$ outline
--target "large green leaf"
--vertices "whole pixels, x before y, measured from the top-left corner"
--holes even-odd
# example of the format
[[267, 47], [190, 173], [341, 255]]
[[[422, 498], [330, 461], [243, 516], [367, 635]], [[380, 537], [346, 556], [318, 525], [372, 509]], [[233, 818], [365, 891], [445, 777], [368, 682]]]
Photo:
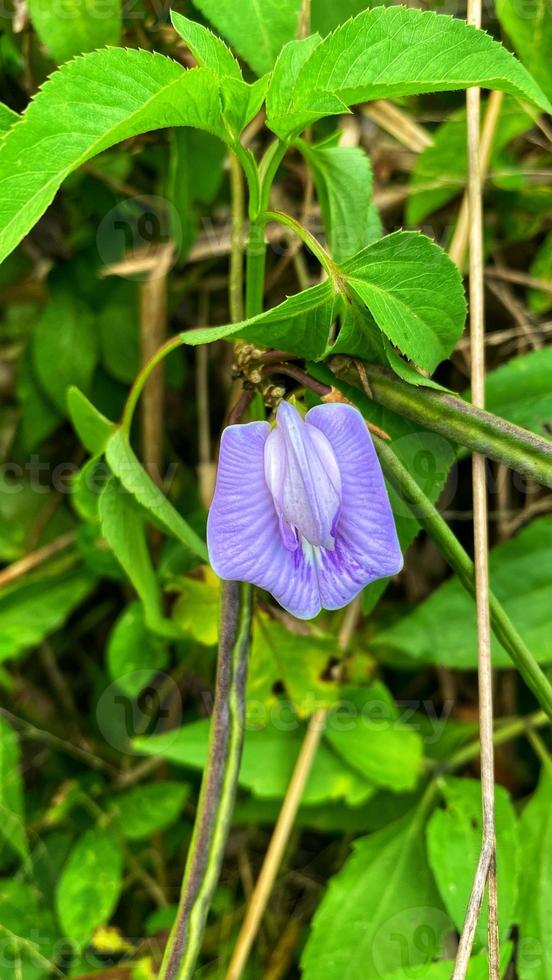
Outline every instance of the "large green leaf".
[[29, 0], [29, 12], [35, 28], [41, 40], [55, 60], [60, 63], [76, 55], [85, 53], [106, 45], [115, 45], [119, 43], [122, 23], [121, 0], [58, 0], [54, 3], [50, 0]]
[[[305, 730], [288, 707], [283, 705], [280, 712], [273, 708], [270, 714], [271, 723], [267, 724], [267, 710], [263, 706], [255, 718], [250, 717], [246, 734], [239, 778], [240, 785], [252, 791], [256, 796], [266, 799], [282, 799], [286, 794], [304, 738]], [[319, 749], [302, 798], [304, 804], [316, 804], [340, 799], [356, 805], [371, 797], [375, 786], [346, 764], [324, 740]], [[209, 720], [201, 720], [161, 735], [136, 738], [133, 743], [138, 752], [153, 756], [159, 756], [178, 764], [202, 771], [207, 761]]]
[[[443, 901], [458, 931], [462, 930], [467, 906], [480, 853], [482, 836], [481, 799], [481, 784], [475, 780], [449, 778], [443, 781], [442, 788], [447, 808], [435, 810], [427, 825], [427, 837], [429, 861]], [[502, 786], [496, 786], [495, 791], [497, 850], [497, 878], [500, 897], [499, 914], [499, 928], [502, 941], [506, 940], [513, 922], [518, 880], [518, 832], [516, 815], [507, 792]], [[483, 948], [487, 941], [487, 909], [485, 905], [479, 919], [476, 935], [476, 944]]]
[[543, 768], [539, 787], [524, 810], [520, 822], [521, 863], [522, 872], [520, 880], [518, 914], [520, 937], [518, 964], [518, 972], [521, 980], [552, 980], [552, 960], [549, 954], [552, 947], [552, 771]]
[[358, 980], [385, 975], [401, 966], [415, 976], [414, 967], [419, 963], [428, 964], [439, 951], [450, 924], [440, 902], [426, 858], [423, 813], [416, 812], [374, 834], [356, 841], [353, 852], [340, 873], [333, 877], [314, 918], [309, 939], [302, 957], [303, 977], [307, 980], [333, 980], [337, 977]]
[[0, 262], [19, 243], [50, 204], [64, 179], [82, 164], [109, 147], [138, 134], [170, 126], [195, 126], [231, 142], [221, 114], [220, 82], [211, 70], [201, 68], [186, 70], [169, 58], [141, 50], [111, 48], [89, 54], [68, 63], [52, 75], [27, 108], [21, 120], [11, 128], [0, 146]]
[[512, 42], [514, 48], [521, 59], [548, 97], [552, 99], [552, 11], [546, 0], [538, 0], [534, 3], [521, 4], [513, 0], [497, 0], [496, 9], [500, 23]]
[[283, 139], [300, 131], [320, 117], [346, 111], [346, 106], [373, 99], [466, 88], [475, 85], [499, 89], [532, 102], [550, 112], [550, 103], [525, 69], [499, 44], [486, 34], [455, 18], [394, 6], [366, 11], [344, 25], [310, 51], [290, 85], [290, 60], [285, 48], [276, 65], [267, 101], [267, 123]]
[[362, 148], [356, 147], [324, 146], [313, 146], [304, 141], [299, 141], [298, 145], [312, 170], [332, 256], [338, 263], [350, 257], [381, 235], [381, 224], [372, 200], [372, 170], [369, 158]]
[[111, 469], [127, 492], [133, 496], [143, 508], [151, 514], [163, 527], [167, 532], [175, 537], [191, 551], [203, 559], [207, 559], [207, 550], [205, 544], [175, 509], [159, 488], [141, 466], [132, 449], [125, 434], [119, 430], [109, 439], [106, 448], [106, 459]]
[[1, 822], [0, 836], [7, 845], [9, 850], [14, 851], [21, 858], [26, 861], [28, 857], [28, 846], [25, 823], [22, 773], [18, 737], [6, 719], [0, 714], [0, 806]]
[[[440, 361], [449, 356], [463, 330], [466, 312], [466, 304], [461, 278], [455, 266], [443, 250], [430, 239], [418, 233], [398, 231], [375, 242], [341, 265], [341, 271], [353, 293], [365, 304], [384, 335], [405, 355], [418, 366], [432, 372]], [[341, 343], [339, 351], [348, 352]]]
[[[552, 599], [552, 517], [538, 518], [518, 533], [516, 537], [497, 546], [490, 553], [490, 576], [492, 589], [537, 660], [544, 663], [552, 660], [552, 635], [550, 629], [550, 610]], [[383, 657], [400, 655], [412, 663], [435, 663], [458, 669], [474, 669], [477, 664], [477, 648], [475, 604], [455, 576], [443, 584], [427, 599], [392, 626], [375, 635], [372, 647]], [[492, 643], [493, 662], [498, 667], [510, 666], [511, 660], [494, 637]]]
[[256, 73], [260, 75], [270, 71], [283, 45], [295, 36], [301, 7], [301, 0], [240, 0], [240, 4], [233, 0], [193, 0], [194, 4], [223, 36], [227, 39], [240, 56], [246, 60]]
[[[418, 225], [430, 214], [464, 191], [467, 179], [467, 166], [466, 109], [462, 108], [453, 113], [435, 132], [432, 144], [417, 156], [412, 174], [406, 212], [406, 220], [409, 225]], [[531, 128], [533, 124], [532, 117], [522, 109], [515, 99], [506, 96], [502, 105], [493, 140], [491, 155], [491, 171], [499, 165], [501, 152], [512, 139]]]
[[101, 830], [88, 830], [80, 837], [71, 851], [56, 888], [56, 904], [60, 922], [65, 934], [77, 949], [81, 949], [88, 943], [97, 927], [108, 923], [117, 903], [122, 886], [122, 855], [119, 845], [108, 832]]
[[0, 662], [18, 655], [24, 651], [39, 644], [46, 636], [61, 627], [71, 612], [89, 593], [94, 583], [94, 577], [85, 570], [78, 568], [51, 575], [29, 578], [3, 590], [0, 599]]

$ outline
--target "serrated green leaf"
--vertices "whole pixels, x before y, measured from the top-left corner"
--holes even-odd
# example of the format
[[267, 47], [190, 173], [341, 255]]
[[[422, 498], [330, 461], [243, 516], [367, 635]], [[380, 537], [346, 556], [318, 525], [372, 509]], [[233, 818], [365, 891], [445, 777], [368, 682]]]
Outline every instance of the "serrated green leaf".
[[116, 906], [122, 886], [123, 859], [119, 845], [108, 832], [95, 829], [86, 831], [77, 841], [68, 858], [56, 887], [56, 905], [60, 923], [65, 934], [79, 951], [87, 945], [98, 926], [107, 924]]
[[360, 147], [314, 146], [299, 140], [298, 146], [312, 170], [332, 256], [338, 263], [352, 256], [381, 235], [381, 224], [372, 201], [372, 169], [368, 155]]
[[[481, 786], [479, 780], [447, 778], [441, 785], [446, 804], [446, 809], [436, 809], [428, 822], [427, 835], [429, 861], [443, 901], [458, 931], [461, 932], [480, 852], [482, 839]], [[501, 942], [506, 939], [513, 923], [518, 881], [518, 831], [516, 815], [507, 792], [502, 786], [495, 786], [495, 810], [497, 845], [497, 881], [501, 900], [499, 908], [499, 927]], [[475, 949], [485, 947], [487, 943], [487, 907], [485, 903], [478, 922], [475, 940]]]
[[238, 4], [233, 0], [193, 0], [194, 4], [221, 34], [226, 38], [241, 57], [260, 75], [270, 71], [283, 45], [295, 36], [301, 7], [301, 0], [252, 0], [243, 0]]
[[146, 628], [142, 603], [132, 602], [124, 610], [115, 623], [107, 640], [107, 664], [110, 677], [129, 697], [134, 698], [143, 690], [147, 682], [146, 674], [149, 670], [151, 678], [159, 670], [167, 665], [167, 651], [161, 640]]
[[191, 788], [187, 784], [166, 781], [136, 787], [112, 797], [108, 805], [116, 819], [124, 837], [130, 840], [139, 840], [166, 829], [177, 820], [190, 793]]
[[328, 708], [335, 703], [339, 696], [337, 682], [325, 674], [336, 653], [335, 638], [291, 633], [280, 623], [259, 612], [255, 619], [249, 669], [248, 689], [249, 709], [252, 714], [257, 710], [258, 702], [270, 709], [278, 704], [278, 684], [282, 682], [298, 717], [307, 718], [320, 708]]
[[100, 152], [135, 135], [170, 126], [194, 126], [212, 133], [223, 140], [229, 139], [221, 114], [220, 85], [216, 75], [208, 69], [185, 70], [175, 62], [161, 55], [140, 50], [110, 48], [86, 55], [68, 63], [52, 75], [27, 108], [20, 122], [12, 127], [0, 146], [0, 229], [2, 233], [0, 261], [5, 258], [33, 226], [52, 201], [59, 187], [68, 175]]
[[[552, 661], [552, 637], [549, 626], [549, 612], [552, 599], [552, 517], [543, 517], [534, 520], [513, 538], [493, 548], [490, 553], [490, 574], [491, 588], [537, 660], [542, 663]], [[455, 576], [443, 584], [415, 609], [390, 627], [377, 634], [372, 641], [374, 649], [383, 656], [400, 654], [413, 663], [436, 663], [458, 669], [475, 669], [477, 662], [477, 646], [475, 608], [473, 601]], [[492, 642], [493, 663], [498, 667], [507, 667], [512, 662], [494, 636]]]
[[189, 19], [171, 9], [171, 21], [173, 26], [190, 50], [199, 66], [210, 68], [220, 77], [230, 76], [235, 78], [242, 79], [242, 73], [238, 63], [225, 43], [207, 28], [195, 21]]
[[59, 0], [54, 4], [49, 0], [29, 0], [29, 12], [34, 26], [41, 40], [56, 61], [61, 63], [76, 55], [82, 54], [107, 45], [117, 45], [120, 40], [122, 21], [121, 0]]
[[552, 961], [549, 954], [552, 942], [552, 772], [543, 768], [538, 788], [523, 811], [520, 823], [520, 838], [521, 850], [520, 861], [521, 871], [519, 893], [518, 916], [520, 937], [518, 963], [517, 967], [521, 980], [552, 980]]
[[466, 304], [461, 278], [456, 268], [443, 250], [428, 238], [415, 232], [398, 231], [375, 242], [339, 267], [348, 286], [365, 305], [384, 334], [398, 349], [418, 366], [432, 373], [439, 362], [450, 355], [463, 330], [466, 312]]
[[238, 337], [268, 346], [285, 349], [286, 351], [315, 359], [321, 356], [326, 348], [331, 324], [335, 298], [331, 283], [326, 281], [290, 297], [272, 309], [239, 323], [187, 331], [182, 336], [189, 345], [195, 345], [213, 342], [222, 339], [230, 340]]
[[[304, 738], [305, 730], [289, 709], [283, 706], [282, 713], [271, 712], [271, 722], [267, 724], [266, 709], [260, 710], [254, 721], [251, 716], [246, 734], [239, 778], [240, 785], [250, 790], [257, 796], [264, 799], [282, 799], [286, 794]], [[321, 743], [302, 798], [303, 804], [316, 804], [344, 798], [354, 807], [367, 799], [374, 793], [374, 786], [352, 769], [326, 744]], [[209, 720], [201, 720], [157, 736], [135, 738], [133, 744], [136, 750], [146, 755], [160, 756], [177, 764], [203, 771], [207, 757]]]
[[[304, 980], [333, 980], [337, 977], [346, 977], [350, 980], [364, 980], [389, 973], [401, 966], [412, 971], [419, 964], [429, 964], [438, 952], [450, 927], [448, 918], [442, 908], [426, 858], [423, 814], [418, 811], [376, 833], [355, 841], [353, 852], [340, 872], [333, 877], [313, 920], [310, 935], [301, 960]], [[420, 934], [424, 936], [425, 942], [415, 941]]]
[[532, 102], [546, 111], [551, 111], [550, 103], [525, 69], [499, 44], [486, 34], [455, 18], [397, 6], [367, 10], [342, 26], [315, 48], [300, 70], [291, 93], [281, 65], [277, 62], [267, 100], [267, 123], [282, 139], [300, 131], [322, 116], [338, 113], [353, 104], [374, 99], [467, 88], [475, 85], [499, 89]]
[[64, 289], [55, 289], [37, 324], [33, 339], [33, 352], [34, 368], [43, 390], [60, 413], [67, 415], [67, 391], [72, 384], [87, 394], [90, 390], [93, 375], [99, 356], [99, 348], [97, 330], [92, 313], [73, 295]]
[[26, 862], [29, 855], [28, 844], [25, 823], [23, 785], [18, 737], [4, 716], [0, 714], [0, 836], [10, 852], [15, 851], [19, 858]]
[[122, 431], [117, 431], [110, 438], [106, 447], [106, 458], [111, 469], [127, 492], [132, 495], [145, 510], [150, 513], [162, 525], [166, 532], [174, 536], [191, 551], [202, 559], [207, 560], [207, 550], [205, 544], [181, 516], [145, 471], [134, 454], [126, 436]]
[[89, 593], [94, 583], [94, 577], [81, 567], [70, 571], [27, 579], [3, 590], [0, 599], [0, 662], [17, 656], [26, 650], [37, 645], [48, 635], [61, 627], [71, 612]]
[[513, 0], [497, 0], [496, 10], [501, 26], [509, 37], [517, 54], [548, 97], [552, 99], [552, 66], [550, 54], [552, 49], [552, 12], [546, 2], [520, 5]]
[[[466, 110], [462, 108], [453, 113], [438, 129], [433, 135], [433, 143], [417, 156], [412, 174], [406, 210], [406, 222], [411, 225], [420, 224], [426, 216], [435, 211], [464, 191], [467, 179], [467, 167]], [[532, 117], [522, 109], [515, 99], [506, 96], [502, 104], [491, 150], [491, 178], [494, 167], [499, 166], [500, 156], [505, 146], [518, 135], [530, 129], [533, 124]]]
[[82, 443], [89, 452], [94, 455], [100, 455], [105, 449], [106, 443], [115, 430], [115, 425], [96, 409], [85, 395], [76, 386], [71, 386], [67, 392], [67, 406], [70, 418], [74, 428]]

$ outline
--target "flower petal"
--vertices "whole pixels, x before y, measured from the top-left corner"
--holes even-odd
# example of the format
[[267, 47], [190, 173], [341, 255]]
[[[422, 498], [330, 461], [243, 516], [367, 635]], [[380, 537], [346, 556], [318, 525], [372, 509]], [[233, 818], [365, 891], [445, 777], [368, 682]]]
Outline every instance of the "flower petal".
[[265, 479], [264, 464], [264, 447], [270, 431], [268, 423], [254, 422], [226, 427], [222, 436], [215, 493], [207, 524], [207, 540], [211, 564], [220, 578], [249, 582], [269, 591], [283, 607], [299, 618], [312, 618], [321, 610], [316, 572], [312, 562], [306, 559], [300, 546], [294, 553], [287, 549], [282, 541], [276, 509]]
[[342, 506], [336, 529], [335, 551], [320, 551], [318, 570], [318, 578], [322, 607], [328, 609], [339, 608], [347, 603], [372, 581], [398, 573], [402, 569], [403, 561], [394, 520], [382, 472], [370, 434], [360, 413], [352, 406], [335, 404], [315, 407], [307, 413], [306, 421], [324, 433], [331, 445], [339, 466], [342, 480]]

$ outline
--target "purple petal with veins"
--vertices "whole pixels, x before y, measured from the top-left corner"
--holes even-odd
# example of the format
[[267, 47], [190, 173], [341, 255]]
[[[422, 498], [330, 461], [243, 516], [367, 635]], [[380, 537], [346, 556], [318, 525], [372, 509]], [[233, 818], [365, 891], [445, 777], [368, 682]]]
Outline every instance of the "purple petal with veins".
[[295, 407], [283, 401], [277, 412], [275, 429], [264, 422], [230, 426], [224, 431], [221, 444], [216, 489], [208, 521], [207, 537], [211, 564], [221, 578], [246, 581], [268, 590], [291, 614], [306, 619], [314, 617], [321, 609], [337, 609], [347, 604], [370, 582], [399, 572], [403, 562], [386, 487], [369, 431], [360, 413], [351, 406], [339, 404], [323, 405], [310, 410], [304, 420]]

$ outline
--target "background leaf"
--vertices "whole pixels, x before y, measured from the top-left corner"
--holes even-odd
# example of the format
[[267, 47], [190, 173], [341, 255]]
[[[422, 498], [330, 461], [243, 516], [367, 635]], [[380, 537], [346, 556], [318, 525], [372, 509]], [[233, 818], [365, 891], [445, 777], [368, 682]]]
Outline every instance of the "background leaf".
[[302, 0], [265, 0], [261, 3], [256, 0], [244, 0], [238, 5], [232, 0], [193, 0], [194, 4], [222, 35], [226, 38], [241, 57], [245, 59], [257, 74], [261, 75], [270, 71], [284, 43], [295, 36]]
[[85, 394], [90, 392], [92, 378], [99, 356], [97, 328], [91, 313], [83, 304], [79, 304], [68, 291], [56, 289], [36, 327], [33, 345], [34, 367], [43, 389], [58, 411], [65, 416], [67, 412], [67, 392], [70, 385], [75, 385]]
[[29, 11], [35, 28], [40, 38], [54, 59], [59, 63], [63, 62], [74, 56], [107, 45], [115, 45], [119, 43], [122, 23], [121, 0], [57, 0], [56, 5], [47, 0], [29, 0]]
[[97, 927], [108, 922], [116, 906], [122, 886], [122, 855], [118, 844], [108, 832], [94, 829], [86, 831], [76, 842], [63, 869], [56, 891], [56, 902], [59, 919], [65, 935], [70, 939], [77, 949], [81, 949], [88, 943]]
[[513, 0], [497, 0], [496, 10], [501, 25], [511, 41], [516, 52], [548, 97], [552, 98], [552, 65], [550, 59], [550, 53], [552, 45], [552, 13], [547, 3], [528, 4], [520, 6]]
[[0, 714], [0, 812], [2, 817], [0, 834], [4, 842], [8, 846], [8, 850], [12, 850], [25, 862], [29, 855], [25, 823], [23, 791], [23, 787], [18, 737], [4, 716]]
[[130, 840], [139, 840], [166, 829], [177, 820], [190, 793], [190, 788], [186, 783], [166, 782], [160, 782], [149, 785], [138, 786], [111, 798], [111, 809], [117, 820], [124, 837]]
[[538, 788], [523, 811], [520, 823], [521, 866], [525, 871], [520, 881], [518, 913], [520, 934], [520, 952], [518, 968], [521, 980], [549, 980], [552, 976], [552, 965], [547, 952], [552, 940], [552, 875], [550, 866], [552, 858], [552, 774], [546, 767], [542, 772]]

